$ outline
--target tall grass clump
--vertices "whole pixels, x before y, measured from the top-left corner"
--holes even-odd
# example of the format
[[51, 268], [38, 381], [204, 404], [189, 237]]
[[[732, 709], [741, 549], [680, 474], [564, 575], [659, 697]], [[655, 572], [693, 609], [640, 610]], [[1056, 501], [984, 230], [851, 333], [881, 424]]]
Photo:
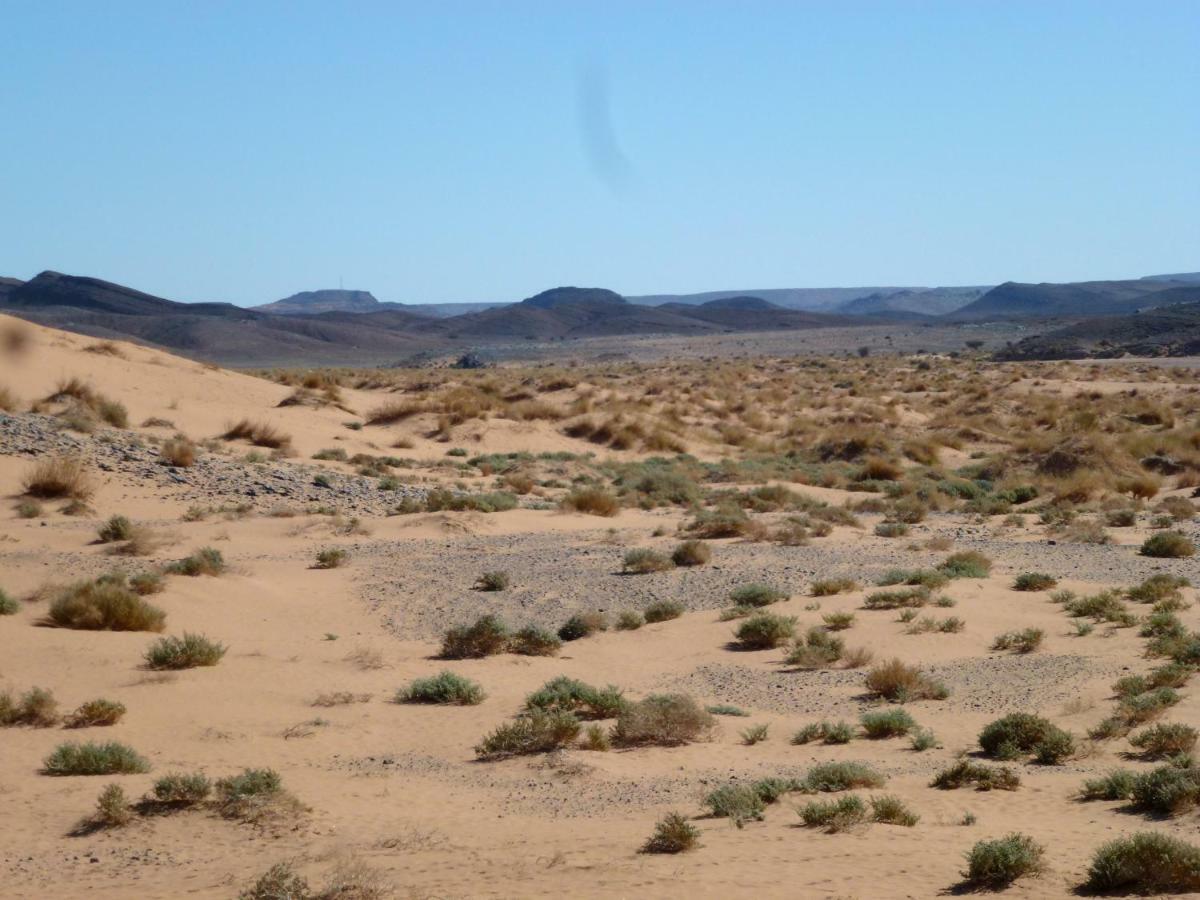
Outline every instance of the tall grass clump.
[[91, 498], [95, 490], [95, 485], [82, 458], [75, 456], [60, 456], [39, 459], [23, 479], [22, 488], [25, 494], [42, 499], [52, 499], [67, 498], [85, 502]]
[[52, 601], [47, 613], [47, 622], [58, 627], [81, 630], [137, 631], [163, 631], [166, 615], [164, 611], [148, 603], [126, 586], [122, 580], [99, 579], [94, 581], [81, 581], [60, 590]]
[[658, 822], [652, 835], [642, 847], [642, 853], [673, 854], [690, 851], [698, 845], [700, 833], [681, 813], [670, 813]]
[[613, 738], [616, 743], [627, 746], [638, 745], [652, 745], [673, 746], [700, 740], [708, 736], [715, 726], [714, 717], [690, 696], [679, 694], [651, 695], [640, 701], [626, 704], [620, 711], [613, 732]]
[[896, 658], [873, 667], [866, 675], [866, 687], [870, 692], [890, 701], [903, 703], [914, 700], [929, 699], [941, 700], [949, 696], [949, 690], [940, 682], [928, 676], [916, 667], [907, 664]]
[[165, 637], [154, 642], [147, 650], [144, 657], [147, 668], [161, 670], [179, 670], [197, 667], [214, 667], [226, 653], [227, 647], [202, 635], [186, 632], [180, 637]]

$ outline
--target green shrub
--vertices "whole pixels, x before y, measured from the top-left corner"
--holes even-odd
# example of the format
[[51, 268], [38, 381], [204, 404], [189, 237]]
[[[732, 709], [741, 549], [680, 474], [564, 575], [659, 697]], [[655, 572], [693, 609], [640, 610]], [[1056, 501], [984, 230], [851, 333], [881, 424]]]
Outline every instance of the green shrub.
[[843, 831], [865, 821], [867, 817], [866, 806], [859, 797], [852, 795], [824, 801], [811, 801], [797, 810], [798, 814], [806, 827], [821, 827], [831, 834]]
[[986, 578], [991, 570], [992, 562], [988, 557], [976, 551], [962, 551], [951, 555], [938, 566], [938, 570], [952, 579], [965, 578]]
[[675, 564], [670, 558], [659, 552], [649, 548], [634, 548], [625, 554], [622, 571], [628, 574], [646, 574], [664, 571], [674, 568]]
[[101, 828], [111, 828], [124, 826], [133, 820], [133, 812], [124, 790], [118, 784], [109, 784], [102, 791], [97, 800], [96, 809], [92, 819], [94, 826]]
[[226, 653], [226, 647], [201, 635], [184, 632], [183, 637], [167, 637], [157, 640], [146, 652], [144, 657], [147, 668], [176, 670], [189, 668], [215, 666]]
[[878, 823], [896, 825], [906, 827], [913, 827], [919, 822], [920, 817], [909, 809], [899, 798], [887, 795], [870, 798], [872, 820]]
[[725, 785], [709, 793], [704, 801], [712, 816], [720, 818], [728, 818], [739, 827], [747, 821], [761, 820], [765, 807], [764, 800], [751, 785]]
[[705, 708], [709, 713], [716, 715], [738, 717], [747, 717], [751, 714], [736, 706], [725, 704], [709, 705]]
[[47, 615], [48, 621], [54, 625], [70, 629], [124, 631], [162, 631], [166, 616], [164, 611], [146, 602], [122, 583], [109, 580], [79, 581], [61, 590], [51, 603]]
[[1161, 816], [1174, 816], [1196, 807], [1200, 800], [1200, 769], [1167, 764], [1136, 777], [1130, 795], [1135, 807]]
[[0, 589], [0, 615], [13, 615], [20, 611], [20, 605], [16, 600], [12, 598], [2, 589]]
[[787, 594], [774, 586], [762, 583], [750, 583], [734, 589], [729, 596], [730, 601], [736, 606], [753, 607], [761, 607], [773, 604], [787, 598]]
[[476, 705], [482, 702], [486, 695], [478, 683], [450, 671], [444, 671], [434, 676], [415, 680], [406, 687], [399, 690], [394, 698], [396, 703], [453, 705]]
[[651, 695], [639, 702], [625, 704], [619, 713], [613, 736], [616, 743], [624, 745], [640, 745], [651, 744], [669, 746], [696, 741], [708, 736], [715, 724], [712, 715], [689, 696], [680, 694]]
[[1052, 727], [1035, 746], [1033, 751], [1035, 761], [1044, 765], [1058, 765], [1075, 754], [1074, 738], [1070, 733], [1056, 727]]
[[212, 576], [218, 576], [226, 571], [226, 564], [220, 551], [211, 547], [205, 547], [167, 567], [166, 571], [171, 574], [195, 577], [203, 575]]
[[927, 728], [918, 728], [913, 731], [910, 740], [910, 746], [913, 751], [917, 752], [921, 752], [939, 747], [940, 745], [933, 731]]
[[135, 593], [139, 595], [148, 595], [161, 592], [165, 587], [165, 582], [161, 573], [149, 571], [135, 574], [128, 579], [128, 586]]
[[562, 641], [566, 642], [582, 639], [607, 629], [607, 619], [603, 612], [596, 611], [572, 615], [558, 631], [558, 636]]
[[182, 808], [198, 805], [207, 799], [212, 791], [212, 782], [201, 773], [182, 773], [174, 772], [158, 778], [153, 785], [153, 793], [156, 801], [167, 806]]
[[471, 494], [457, 493], [441, 488], [437, 488], [426, 494], [425, 507], [429, 512], [446, 511], [474, 511], [487, 514], [507, 511], [516, 508], [518, 501], [515, 495], [503, 491]]
[[238, 894], [238, 900], [313, 900], [313, 895], [306, 879], [296, 873], [290, 863], [281, 862], [272, 866], [250, 886]]
[[702, 541], [693, 539], [682, 542], [672, 552], [671, 560], [676, 566], [685, 567], [691, 567], [705, 565], [711, 561], [712, 553], [710, 546]]
[[482, 740], [475, 748], [476, 756], [482, 760], [494, 760], [519, 755], [547, 752], [568, 745], [578, 737], [580, 730], [579, 720], [570, 712], [556, 711], [544, 712], [539, 710], [499, 726]]
[[624, 610], [618, 616], [615, 628], [619, 630], [636, 630], [642, 627], [646, 623], [643, 614], [635, 610]]
[[766, 740], [769, 733], [769, 725], [765, 723], [761, 723], [750, 727], [742, 731], [740, 734], [743, 743], [748, 746], [753, 746]]
[[866, 675], [866, 687], [870, 692], [893, 702], [906, 702], [923, 699], [945, 699], [949, 694], [949, 690], [941, 683], [931, 678], [915, 667], [904, 663], [897, 658], [873, 667]]
[[1141, 603], [1159, 603], [1165, 601], [1177, 601], [1182, 599], [1182, 588], [1190, 585], [1189, 579], [1164, 573], [1160, 573], [1149, 577], [1140, 584], [1126, 590], [1126, 595], [1129, 600]]
[[858, 582], [849, 578], [836, 578], [814, 581], [811, 586], [810, 593], [814, 597], [834, 595], [853, 591], [859, 588]]
[[1055, 729], [1054, 725], [1044, 718], [1026, 713], [1013, 713], [992, 722], [981, 731], [978, 741], [985, 755], [991, 758], [1009, 760], [1018, 758], [1021, 754], [1029, 754]]
[[649, 623], [655, 623], [679, 618], [684, 613], [684, 606], [677, 601], [665, 600], [660, 600], [652, 603], [644, 609], [644, 622]]
[[606, 719], [616, 717], [626, 703], [621, 691], [610, 685], [600, 690], [581, 681], [565, 676], [559, 676], [544, 685], [526, 698], [524, 705], [527, 711], [559, 711], [570, 712], [582, 719]]
[[317, 551], [314, 568], [321, 569], [331, 569], [340, 567], [347, 561], [347, 556], [346, 551], [340, 548], [325, 548]]
[[440, 656], [445, 659], [481, 658], [503, 652], [509, 640], [508, 628], [496, 617], [489, 614], [481, 617], [471, 626], [455, 626], [448, 630], [444, 636]]
[[130, 519], [122, 515], [113, 515], [98, 529], [98, 539], [100, 543], [107, 543], [130, 540], [134, 533], [134, 526]]
[[855, 622], [855, 614], [848, 612], [834, 612], [823, 614], [822, 619], [825, 629], [832, 631], [846, 630], [852, 627]]
[[270, 769], [245, 769], [241, 774], [217, 780], [215, 787], [219, 809], [223, 815], [229, 818], [252, 819], [259, 813], [267, 809], [284, 795], [281, 778], [278, 773]]
[[845, 647], [842, 639], [833, 635], [823, 627], [813, 626], [804, 635], [796, 638], [795, 643], [785, 658], [785, 663], [807, 669], [812, 669], [828, 667], [840, 660], [845, 652]]
[[698, 845], [700, 832], [688, 822], [684, 816], [678, 813], [670, 813], [657, 823], [654, 832], [641, 849], [645, 853], [667, 853], [672, 854], [690, 851]]
[[476, 590], [488, 592], [495, 592], [507, 590], [510, 585], [510, 578], [507, 572], [501, 571], [490, 571], [482, 574], [476, 581], [474, 586]]
[[1190, 752], [1196, 745], [1198, 734], [1196, 728], [1180, 723], [1168, 724], [1164, 723], [1155, 725], [1130, 737], [1129, 741], [1132, 746], [1141, 750], [1146, 758], [1150, 759], [1168, 757]]
[[1194, 892], [1200, 891], [1200, 848], [1171, 836], [1154, 832], [1141, 832], [1118, 838], [1101, 846], [1095, 853], [1089, 868], [1085, 889], [1095, 893], [1127, 893], [1150, 894]]
[[802, 781], [802, 789], [811, 792], [837, 792], [863, 787], [872, 788], [881, 787], [886, 781], [885, 777], [866, 764], [858, 762], [830, 762], [815, 766], [809, 770]]
[[24, 725], [34, 727], [49, 727], [58, 723], [57, 702], [50, 691], [39, 687], [35, 687], [25, 692], [19, 699], [15, 700], [9, 691], [0, 692], [0, 726], [9, 726]]
[[126, 712], [126, 707], [121, 703], [104, 699], [96, 699], [82, 704], [66, 718], [65, 723], [66, 727], [75, 728], [101, 726], [110, 726], [119, 722]]
[[843, 744], [848, 743], [854, 738], [854, 728], [848, 723], [840, 721], [835, 723], [826, 722], [812, 723], [798, 730], [791, 739], [791, 743], [800, 745], [820, 740], [827, 744]]
[[945, 586], [950, 580], [947, 575], [937, 570], [927, 569], [906, 570], [902, 569], [890, 569], [875, 582], [880, 586], [886, 586], [903, 585], [927, 588], [932, 591]]
[[870, 610], [887, 610], [917, 608], [925, 606], [931, 599], [930, 590], [924, 586], [917, 586], [900, 590], [873, 592], [866, 597], [863, 603], [863, 608]]
[[1145, 540], [1141, 546], [1140, 553], [1144, 556], [1158, 558], [1176, 558], [1191, 557], [1195, 552], [1195, 547], [1192, 541], [1180, 532], [1174, 531], [1163, 531], [1153, 535]]
[[1043, 591], [1052, 589], [1057, 586], [1057, 579], [1052, 576], [1043, 573], [1031, 572], [1018, 575], [1013, 584], [1013, 589], [1019, 591]]
[[1137, 775], [1127, 770], [1113, 770], [1101, 778], [1086, 780], [1081, 790], [1081, 798], [1085, 800], [1126, 800], [1131, 797], [1137, 780]]
[[561, 650], [562, 642], [557, 636], [545, 629], [531, 625], [518, 630], [508, 641], [507, 649], [514, 654], [528, 656], [554, 656]]
[[998, 651], [1013, 650], [1021, 654], [1033, 652], [1039, 648], [1044, 639], [1044, 630], [1036, 628], [1027, 628], [1022, 630], [1003, 633], [995, 638], [992, 645], [992, 649]]
[[967, 855], [967, 868], [963, 875], [966, 881], [973, 886], [995, 890], [1006, 887], [1021, 877], [1038, 874], [1043, 868], [1044, 848], [1028, 836], [1016, 832], [1002, 838], [977, 842]]
[[972, 785], [979, 791], [1002, 790], [1014, 791], [1020, 786], [1020, 777], [1008, 767], [992, 767], [969, 760], [964, 759], [936, 774], [930, 785], [939, 789], [950, 790]]
[[876, 712], [869, 712], [862, 714], [860, 721], [866, 736], [871, 739], [880, 739], [906, 735], [916, 727], [916, 723], [907, 711], [898, 708]]
[[116, 742], [98, 743], [89, 742], [80, 744], [71, 742], [59, 745], [43, 762], [43, 774], [55, 776], [124, 774], [140, 774], [150, 770], [149, 762], [127, 746]]
[[31, 519], [39, 517], [43, 514], [43, 509], [40, 503], [34, 500], [25, 500], [18, 503], [16, 507], [17, 516], [22, 519]]
[[736, 630], [735, 635], [740, 647], [748, 650], [771, 649], [794, 637], [796, 618], [761, 612], [748, 617]]

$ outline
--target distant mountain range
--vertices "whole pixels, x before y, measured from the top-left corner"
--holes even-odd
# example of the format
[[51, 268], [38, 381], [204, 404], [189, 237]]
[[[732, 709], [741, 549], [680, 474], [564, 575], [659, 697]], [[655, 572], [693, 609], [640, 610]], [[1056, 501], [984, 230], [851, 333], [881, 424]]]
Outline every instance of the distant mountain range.
[[[1200, 274], [1161, 275], [1121, 281], [1027, 284], [1010, 282], [994, 287], [780, 289], [628, 298], [602, 288], [559, 287], [511, 304], [409, 304], [381, 302], [367, 290], [312, 290], [249, 309], [225, 303], [179, 303], [98, 279], [45, 272], [28, 281], [0, 277], [0, 309], [38, 322], [98, 336], [134, 339], [220, 362], [249, 365], [288, 364], [362, 364], [435, 355], [470, 346], [521, 341], [555, 341], [619, 335], [685, 335], [806, 329], [911, 320], [954, 323], [1020, 319], [1035, 324], [1044, 338], [1057, 333], [1059, 343], [1027, 344], [1020, 352], [1047, 353], [1060, 346], [1089, 356], [1098, 344], [1089, 337], [1105, 331], [1112, 346], [1124, 346], [1119, 337], [1153, 327], [1159, 335], [1181, 320], [1145, 312], [1200, 301]], [[1137, 313], [1136, 326], [1088, 323], [1099, 316], [1121, 318]], [[1153, 346], [1174, 347], [1186, 344], [1164, 338]]]

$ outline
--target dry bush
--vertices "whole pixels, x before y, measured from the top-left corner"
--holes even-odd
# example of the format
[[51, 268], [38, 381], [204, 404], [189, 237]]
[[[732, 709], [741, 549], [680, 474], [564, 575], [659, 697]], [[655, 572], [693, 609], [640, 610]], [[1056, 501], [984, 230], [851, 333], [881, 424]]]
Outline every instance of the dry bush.
[[72, 728], [107, 726], [113, 725], [120, 721], [126, 713], [126, 707], [122, 703], [105, 699], [96, 699], [84, 703], [65, 718], [65, 727]]
[[0, 692], [0, 727], [5, 726], [25, 725], [35, 727], [49, 727], [55, 725], [58, 721], [57, 709], [58, 705], [51, 692], [42, 688], [35, 687], [21, 695], [19, 699], [14, 699], [9, 691]]
[[228, 441], [233, 440], [245, 440], [256, 446], [282, 450], [290, 447], [291, 438], [269, 423], [256, 422], [246, 419], [242, 419], [227, 427], [221, 438]]
[[160, 456], [164, 464], [177, 468], [194, 466], [196, 459], [196, 446], [184, 436], [178, 436], [164, 443], [160, 449]]
[[607, 517], [615, 516], [619, 510], [619, 502], [615, 496], [603, 488], [581, 488], [571, 492], [563, 498], [560, 505], [564, 509], [586, 514]]
[[873, 667], [866, 675], [866, 687], [873, 693], [893, 702], [905, 702], [922, 699], [945, 699], [950, 693], [945, 686], [926, 675], [918, 668], [907, 664], [897, 658]]
[[714, 717], [690, 696], [680, 694], [650, 695], [642, 701], [627, 704], [621, 711], [613, 731], [613, 739], [618, 744], [627, 746], [648, 744], [670, 746], [688, 743], [707, 737], [715, 726]]
[[22, 482], [23, 490], [27, 495], [43, 499], [69, 498], [85, 502], [91, 498], [96, 488], [83, 458], [75, 456], [59, 456], [40, 459], [35, 463], [31, 471], [27, 473]]
[[123, 581], [100, 579], [94, 581], [81, 581], [60, 590], [52, 601], [47, 614], [47, 623], [59, 627], [84, 630], [145, 631], [158, 632], [164, 629], [166, 615], [164, 611], [148, 603], [126, 586]]

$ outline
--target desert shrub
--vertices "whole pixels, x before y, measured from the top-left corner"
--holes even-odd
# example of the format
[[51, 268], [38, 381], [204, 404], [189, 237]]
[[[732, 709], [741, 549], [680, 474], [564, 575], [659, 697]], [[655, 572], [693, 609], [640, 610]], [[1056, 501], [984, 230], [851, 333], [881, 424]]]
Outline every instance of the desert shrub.
[[927, 728], [917, 728], [912, 733], [910, 739], [910, 747], [915, 752], [921, 752], [939, 747], [940, 745], [936, 736], [932, 730]]
[[512, 635], [507, 644], [507, 649], [514, 654], [528, 656], [554, 656], [561, 650], [562, 642], [556, 635], [538, 626], [530, 625], [522, 628]]
[[993, 562], [984, 555], [976, 551], [961, 551], [950, 556], [938, 566], [938, 570], [953, 579], [962, 578], [987, 578]]
[[97, 800], [96, 807], [90, 824], [99, 828], [112, 828], [124, 826], [133, 820], [133, 812], [124, 790], [118, 784], [109, 784], [102, 791]]
[[1195, 552], [1195, 547], [1192, 541], [1180, 532], [1174, 531], [1162, 531], [1146, 539], [1141, 546], [1140, 552], [1143, 556], [1159, 558], [1174, 558], [1191, 557]]
[[698, 830], [688, 822], [684, 816], [678, 813], [670, 813], [662, 818], [656, 825], [653, 833], [641, 849], [645, 853], [678, 853], [690, 851], [697, 846], [700, 834]]
[[20, 604], [6, 593], [3, 589], [0, 589], [0, 615], [14, 615], [21, 610]]
[[611, 740], [606, 730], [600, 725], [596, 723], [592, 723], [585, 728], [581, 744], [582, 748], [590, 751], [601, 752], [606, 752], [612, 749]]
[[950, 790], [972, 785], [979, 791], [1002, 790], [1014, 791], [1020, 786], [1020, 779], [1016, 772], [1006, 766], [992, 767], [963, 758], [951, 766], [937, 773], [931, 782], [931, 786], [939, 789]]
[[441, 511], [475, 511], [488, 514], [507, 511], [516, 508], [518, 502], [515, 495], [505, 492], [476, 493], [472, 494], [456, 493], [442, 488], [438, 488], [428, 492], [425, 499], [425, 509], [432, 512]]
[[0, 693], [0, 726], [25, 725], [35, 727], [50, 727], [57, 723], [58, 719], [57, 711], [58, 705], [51, 692], [43, 688], [35, 687], [22, 694], [19, 699], [14, 699], [11, 693], [7, 691]]
[[1100, 778], [1086, 780], [1080, 792], [1081, 799], [1088, 800], [1126, 800], [1131, 797], [1137, 778], [1136, 774], [1127, 770], [1113, 770]]
[[61, 744], [43, 761], [43, 774], [55, 776], [124, 774], [137, 774], [149, 771], [150, 763], [129, 747], [117, 742], [97, 743], [89, 742], [81, 744], [70, 742]]
[[146, 651], [144, 657], [146, 666], [151, 669], [164, 669], [177, 670], [198, 667], [208, 667], [215, 666], [225, 654], [227, 648], [223, 645], [213, 641], [202, 635], [185, 632], [182, 637], [164, 637], [154, 642]]
[[32, 519], [43, 515], [43, 509], [40, 503], [34, 500], [25, 500], [18, 503], [16, 507], [16, 512], [19, 518], [24, 519]]
[[714, 715], [738, 717], [747, 717], [751, 714], [739, 707], [728, 704], [716, 704], [705, 707], [707, 711]]
[[791, 744], [801, 745], [819, 740], [832, 745], [849, 743], [854, 737], [854, 727], [844, 721], [840, 721], [835, 723], [827, 722], [812, 723], [798, 730], [791, 738]]
[[751, 785], [729, 784], [716, 789], [706, 796], [704, 803], [709, 809], [712, 816], [719, 818], [727, 818], [740, 827], [743, 823], [761, 819], [765, 808], [765, 801]]
[[628, 551], [624, 557], [622, 571], [629, 574], [646, 574], [674, 569], [675, 564], [672, 559], [661, 553], [649, 548], [636, 548]]
[[558, 631], [558, 637], [564, 642], [582, 639], [607, 629], [607, 619], [603, 612], [593, 611], [572, 615]]
[[475, 747], [476, 756], [482, 760], [494, 760], [519, 755], [547, 752], [568, 745], [577, 738], [580, 730], [579, 720], [572, 713], [561, 711], [542, 711], [538, 710], [497, 727]]
[[1128, 599], [1135, 602], [1157, 604], [1166, 601], [1177, 601], [1182, 600], [1182, 588], [1190, 584], [1189, 579], [1164, 573], [1160, 573], [1151, 576], [1138, 585], [1127, 589], [1124, 593]]
[[746, 534], [752, 526], [752, 520], [739, 506], [731, 504], [722, 504], [711, 510], [701, 510], [696, 513], [692, 520], [684, 525], [684, 530], [700, 538], [715, 539], [740, 536]]
[[315, 561], [314, 568], [321, 569], [330, 569], [337, 568], [343, 565], [347, 558], [346, 551], [340, 548], [325, 548], [318, 551]]
[[46, 616], [50, 623], [59, 627], [83, 630], [137, 631], [162, 631], [166, 616], [164, 611], [148, 603], [122, 583], [112, 580], [99, 580], [93, 581], [81, 581], [60, 590], [51, 603]]
[[247, 419], [243, 419], [229, 426], [220, 437], [225, 440], [246, 440], [254, 445], [271, 449], [287, 449], [291, 442], [291, 437], [283, 433], [276, 427], [267, 423], [259, 422], [253, 422]]
[[815, 793], [837, 792], [866, 787], [871, 788], [881, 787], [886, 781], [885, 777], [869, 766], [860, 762], [844, 761], [819, 764], [808, 771], [801, 782], [801, 789]]
[[507, 572], [501, 571], [488, 571], [479, 576], [474, 585], [475, 589], [486, 592], [505, 591], [510, 585], [510, 578]]
[[1074, 755], [1076, 749], [1073, 736], [1068, 732], [1053, 726], [1033, 748], [1034, 760], [1043, 765], [1059, 765], [1064, 761]]
[[788, 597], [785, 592], [771, 585], [760, 583], [750, 583], [739, 587], [730, 592], [729, 599], [735, 606], [750, 607], [763, 607], [780, 601]]
[[916, 727], [916, 723], [908, 712], [902, 709], [892, 709], [883, 711], [863, 713], [860, 718], [860, 722], [867, 737], [873, 739], [887, 738], [906, 735]]
[[842, 639], [831, 634], [825, 627], [810, 627], [803, 636], [797, 637], [793, 646], [785, 658], [785, 663], [807, 669], [821, 668], [831, 666], [843, 656], [845, 649]]
[[944, 685], [928, 676], [916, 667], [904, 663], [896, 657], [889, 661], [876, 666], [867, 673], [866, 686], [869, 691], [893, 702], [904, 702], [923, 699], [945, 699], [950, 693]]
[[801, 790], [803, 786], [797, 779], [782, 777], [767, 777], [753, 782], [751, 787], [763, 802], [769, 804], [775, 803], [787, 793]]
[[179, 436], [163, 443], [160, 449], [160, 457], [165, 465], [177, 468], [192, 467], [196, 462], [196, 447], [189, 439]]
[[991, 758], [1009, 760], [1017, 758], [1021, 755], [1031, 753], [1042, 740], [1056, 728], [1045, 718], [1026, 713], [1012, 713], [988, 724], [980, 733], [978, 741], [985, 755]]
[[211, 547], [205, 547], [185, 558], [173, 563], [165, 569], [168, 573], [192, 577], [205, 576], [218, 576], [226, 570], [226, 564], [220, 551]]
[[888, 795], [883, 795], [870, 798], [872, 821], [882, 824], [888, 824], [906, 827], [913, 827], [919, 822], [920, 817], [909, 809], [899, 798]]
[[101, 726], [110, 726], [119, 722], [126, 712], [126, 708], [123, 703], [102, 699], [97, 699], [84, 703], [66, 717], [64, 725], [69, 728], [75, 728]]
[[453, 705], [477, 705], [487, 696], [478, 683], [449, 671], [443, 671], [437, 675], [412, 681], [408, 686], [399, 690], [394, 698], [396, 703]]
[[689, 567], [705, 565], [711, 561], [712, 553], [710, 546], [702, 541], [693, 539], [682, 542], [672, 552], [671, 559], [676, 566]]
[[508, 628], [499, 619], [492, 615], [485, 615], [469, 626], [456, 626], [449, 629], [444, 636], [440, 656], [445, 659], [481, 658], [503, 652], [509, 640]]
[[1200, 769], [1179, 766], [1169, 763], [1135, 777], [1130, 797], [1135, 807], [1144, 811], [1163, 816], [1174, 816], [1196, 807], [1200, 802]]
[[1169, 835], [1153, 832], [1141, 832], [1118, 838], [1101, 846], [1094, 854], [1089, 869], [1085, 889], [1095, 893], [1127, 893], [1150, 894], [1191, 892], [1200, 891], [1200, 848]]
[[559, 676], [544, 685], [526, 698], [524, 706], [527, 711], [561, 711], [570, 712], [582, 719], [604, 719], [616, 717], [626, 704], [621, 691], [612, 685], [599, 689], [569, 676]]
[[740, 734], [743, 743], [748, 746], [753, 746], [766, 740], [769, 733], [769, 724], [761, 723], [743, 730]]
[[930, 590], [922, 585], [899, 590], [873, 592], [866, 597], [863, 603], [863, 608], [870, 610], [887, 610], [907, 608], [918, 608], [927, 604], [931, 597]]
[[1064, 609], [1069, 616], [1080, 618], [1090, 618], [1098, 622], [1110, 622], [1119, 626], [1129, 627], [1136, 623], [1136, 618], [1128, 609], [1117, 591], [1106, 591], [1098, 594], [1071, 598], [1064, 603]]
[[72, 456], [60, 456], [39, 459], [22, 480], [22, 489], [27, 495], [42, 499], [69, 498], [85, 502], [93, 495], [95, 487], [86, 465], [80, 457]]
[[639, 612], [635, 610], [626, 610], [621, 612], [618, 616], [615, 627], [619, 630], [636, 630], [642, 627], [645, 622], [644, 616]]
[[161, 592], [165, 586], [164, 578], [159, 572], [147, 571], [130, 576], [128, 583], [129, 588], [139, 595], [147, 595]]
[[795, 633], [796, 618], [759, 611], [741, 623], [734, 633], [741, 648], [749, 650], [769, 649], [774, 648], [794, 637]]
[[616, 743], [624, 745], [637, 745], [652, 744], [668, 746], [687, 743], [705, 738], [716, 724], [712, 715], [689, 696], [680, 694], [651, 695], [639, 702], [626, 704], [620, 711], [612, 734]]
[[129, 540], [133, 536], [134, 526], [130, 519], [122, 515], [112, 515], [98, 530], [98, 540], [102, 543], [106, 543]]
[[880, 586], [892, 586], [897, 585], [918, 586], [933, 590], [943, 587], [949, 583], [949, 577], [941, 572], [933, 569], [917, 569], [913, 570], [899, 569], [890, 569], [877, 579], [876, 584]]
[[606, 517], [615, 516], [619, 510], [619, 501], [613, 494], [602, 488], [580, 488], [572, 491], [563, 498], [560, 505], [565, 509], [585, 514]]
[[991, 648], [998, 651], [1013, 650], [1021, 654], [1033, 652], [1040, 647], [1044, 638], [1044, 630], [1035, 628], [1027, 628], [1022, 630], [1002, 633], [995, 638]]
[[1132, 746], [1141, 750], [1146, 758], [1162, 758], [1190, 752], [1196, 745], [1198, 734], [1196, 728], [1180, 723], [1160, 723], [1130, 737], [1129, 741]]
[[1019, 591], [1039, 591], [1050, 590], [1057, 586], [1057, 580], [1052, 576], [1042, 573], [1031, 572], [1018, 575], [1013, 584], [1013, 589]]
[[822, 615], [822, 619], [824, 628], [830, 631], [836, 631], [849, 629], [855, 624], [855, 614], [847, 612], [833, 612]]
[[228, 818], [251, 819], [270, 808], [273, 803], [284, 798], [282, 780], [278, 773], [270, 769], [246, 769], [240, 774], [220, 779], [215, 784], [218, 807], [222, 814]]
[[866, 806], [859, 797], [852, 795], [824, 801], [812, 801], [799, 808], [797, 812], [805, 826], [822, 828], [831, 833], [837, 833], [862, 823], [867, 819]]
[[281, 862], [272, 866], [251, 885], [238, 894], [238, 900], [314, 900], [312, 892], [306, 879], [294, 871], [292, 865], [286, 862]]
[[173, 772], [156, 779], [153, 786], [154, 797], [157, 802], [167, 806], [182, 808], [198, 805], [208, 798], [213, 788], [211, 781], [201, 773], [185, 773]]
[[967, 883], [977, 887], [997, 890], [1008, 886], [1021, 877], [1039, 874], [1043, 869], [1044, 848], [1030, 837], [1016, 832], [1002, 838], [977, 842], [967, 854], [967, 868], [963, 875]]
[[682, 616], [685, 608], [680, 602], [668, 600], [660, 600], [652, 603], [644, 609], [644, 622], [653, 623], [671, 620]]
[[837, 578], [814, 581], [810, 587], [810, 596], [828, 596], [853, 591], [859, 588], [858, 582], [849, 578]]

